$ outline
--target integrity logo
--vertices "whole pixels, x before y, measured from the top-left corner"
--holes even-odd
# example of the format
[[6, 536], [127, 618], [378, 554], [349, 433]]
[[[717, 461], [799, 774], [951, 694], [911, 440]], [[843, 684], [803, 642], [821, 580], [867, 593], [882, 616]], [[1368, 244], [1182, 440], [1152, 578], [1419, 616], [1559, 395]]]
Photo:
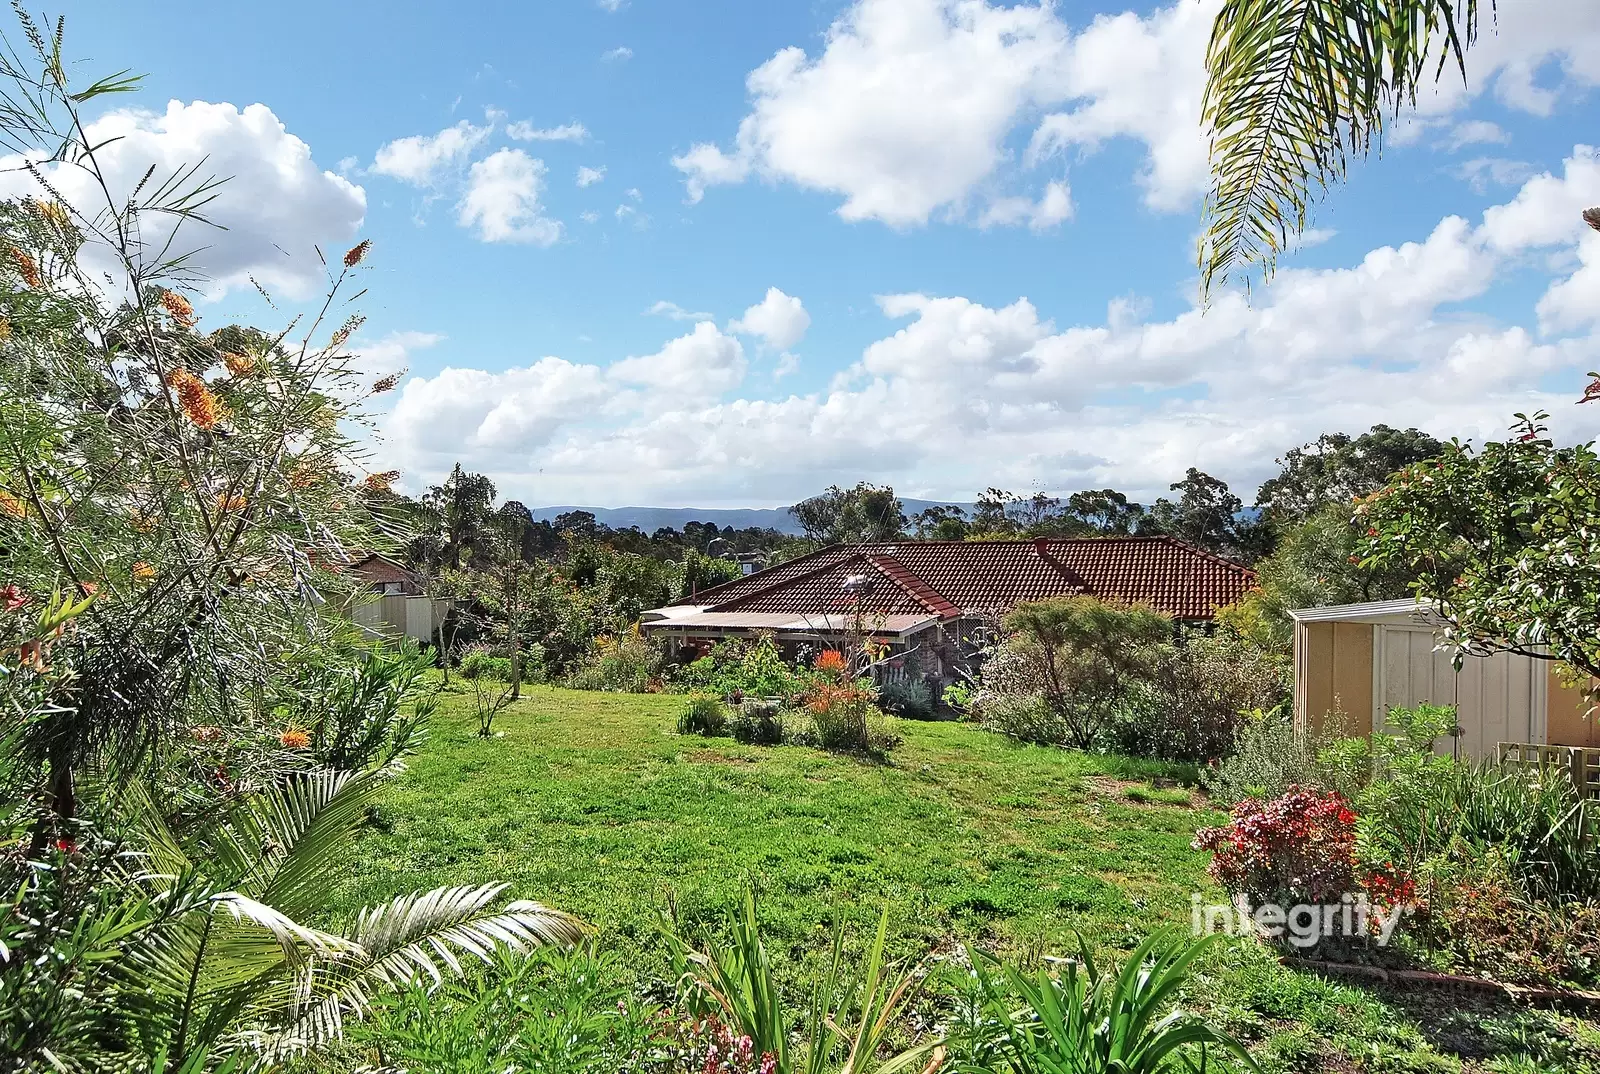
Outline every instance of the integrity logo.
[[1254, 933], [1269, 939], [1286, 941], [1297, 948], [1307, 949], [1334, 937], [1372, 939], [1379, 947], [1388, 946], [1403, 916], [1405, 906], [1383, 907], [1370, 902], [1364, 894], [1343, 896], [1337, 904], [1298, 904], [1286, 907], [1276, 903], [1262, 903], [1250, 908], [1228, 904], [1207, 904], [1197, 892], [1191, 896], [1193, 935], [1225, 934], [1238, 936]]

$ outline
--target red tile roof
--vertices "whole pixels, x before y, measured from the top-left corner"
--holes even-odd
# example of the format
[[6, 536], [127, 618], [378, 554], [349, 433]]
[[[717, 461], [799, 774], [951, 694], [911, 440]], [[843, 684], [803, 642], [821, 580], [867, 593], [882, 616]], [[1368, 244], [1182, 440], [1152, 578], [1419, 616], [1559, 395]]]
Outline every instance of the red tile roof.
[[1006, 611], [1020, 603], [1055, 596], [1081, 594], [1145, 603], [1178, 619], [1210, 620], [1216, 608], [1236, 601], [1256, 583], [1249, 568], [1169, 537], [1099, 537], [1013, 541], [899, 542], [830, 547], [701, 592], [692, 601], [710, 610], [810, 614], [839, 610], [850, 603], [843, 584], [851, 575], [863, 575], [873, 583], [861, 600], [861, 609], [883, 614], [931, 613], [943, 618]]

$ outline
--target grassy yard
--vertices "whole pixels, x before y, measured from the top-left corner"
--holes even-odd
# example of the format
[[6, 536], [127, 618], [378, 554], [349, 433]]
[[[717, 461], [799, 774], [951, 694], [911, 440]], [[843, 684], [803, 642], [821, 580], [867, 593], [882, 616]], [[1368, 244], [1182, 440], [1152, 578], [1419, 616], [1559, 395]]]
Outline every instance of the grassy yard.
[[[904, 742], [886, 764], [875, 764], [800, 747], [752, 747], [673, 733], [682, 698], [599, 694], [536, 688], [496, 722], [502, 738], [478, 739], [467, 694], [447, 694], [428, 745], [391, 789], [340, 882], [339, 904], [348, 909], [415, 887], [506, 879], [514, 892], [580, 914], [648, 980], [664, 967], [655, 929], [671, 895], [683, 917], [713, 920], [735, 906], [746, 883], [755, 884], [768, 933], [792, 968], [824, 942], [831, 923], [842, 918], [865, 930], [887, 906], [898, 950], [907, 955], [965, 942], [1023, 957], [1068, 949], [1077, 930], [1102, 950], [1124, 950], [1162, 923], [1188, 928], [1191, 892], [1212, 892], [1204, 875], [1205, 856], [1189, 847], [1196, 827], [1220, 820], [1175, 771], [1150, 763], [1023, 746], [963, 724], [903, 723]], [[1397, 997], [1286, 970], [1254, 944], [1239, 944], [1214, 956], [1192, 1001], [1253, 1044], [1269, 1070], [1600, 1071], [1600, 1028], [1552, 1012], [1463, 1005], [1454, 996]]]

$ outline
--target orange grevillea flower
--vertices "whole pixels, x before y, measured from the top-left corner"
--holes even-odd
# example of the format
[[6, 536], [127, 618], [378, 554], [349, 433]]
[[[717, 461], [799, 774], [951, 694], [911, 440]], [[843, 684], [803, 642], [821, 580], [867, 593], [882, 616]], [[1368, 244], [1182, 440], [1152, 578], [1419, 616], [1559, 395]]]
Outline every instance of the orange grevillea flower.
[[168, 375], [165, 383], [176, 392], [183, 412], [197, 428], [209, 430], [215, 426], [221, 415], [221, 405], [202, 380], [186, 369], [177, 368]]
[[280, 744], [286, 749], [301, 750], [309, 747], [311, 740], [306, 731], [295, 728], [290, 728], [283, 731], [279, 737]]
[[190, 302], [182, 295], [171, 290], [164, 289], [161, 294], [161, 303], [176, 324], [183, 328], [192, 327], [198, 318]]
[[218, 494], [216, 500], [219, 510], [224, 511], [242, 510], [247, 504], [246, 498], [242, 495], [237, 494], [230, 496], [226, 494]]
[[11, 247], [8, 252], [10, 257], [23, 280], [30, 288], [39, 289], [42, 285], [42, 279], [35, 261], [27, 252], [15, 247]]
[[847, 666], [847, 662], [841, 651], [829, 649], [822, 652], [817, 656], [814, 665], [817, 671], [833, 673], [843, 672]]
[[60, 228], [65, 228], [70, 225], [70, 216], [66, 207], [58, 201], [35, 201], [39, 212], [48, 222]]
[[368, 474], [362, 483], [367, 490], [375, 492], [389, 492], [392, 484], [401, 474], [397, 469], [383, 472]]
[[346, 268], [351, 268], [359, 264], [371, 247], [371, 240], [363, 240], [354, 247], [347, 251], [343, 258], [343, 262]]
[[381, 394], [393, 390], [399, 383], [403, 373], [391, 373], [374, 382], [372, 389], [373, 394]]
[[224, 737], [224, 733], [221, 728], [210, 725], [199, 725], [190, 729], [190, 738], [198, 744], [210, 744], [222, 741]]
[[26, 518], [28, 509], [21, 499], [4, 489], [0, 489], [0, 511], [17, 518]]
[[235, 377], [244, 377], [253, 373], [256, 367], [254, 359], [244, 353], [228, 352], [223, 355], [224, 364], [229, 374]]
[[141, 582], [153, 579], [157, 573], [154, 567], [147, 562], [143, 561], [138, 561], [131, 567], [131, 574], [134, 579]]

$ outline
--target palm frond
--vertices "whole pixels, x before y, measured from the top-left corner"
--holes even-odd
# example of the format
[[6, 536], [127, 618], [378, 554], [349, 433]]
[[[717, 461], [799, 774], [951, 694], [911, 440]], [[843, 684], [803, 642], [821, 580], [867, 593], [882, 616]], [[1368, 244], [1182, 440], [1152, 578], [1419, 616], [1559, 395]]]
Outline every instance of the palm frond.
[[1211, 139], [1212, 176], [1199, 252], [1203, 296], [1255, 265], [1269, 279], [1279, 255], [1306, 225], [1307, 208], [1315, 192], [1344, 177], [1349, 156], [1365, 156], [1380, 140], [1386, 121], [1414, 99], [1436, 55], [1435, 77], [1452, 58], [1465, 78], [1464, 53], [1477, 36], [1478, 0], [1227, 0], [1213, 26], [1207, 54], [1208, 78], [1202, 119]]
[[498, 947], [520, 952], [541, 946], [571, 947], [583, 938], [586, 927], [576, 918], [531, 901], [514, 901], [496, 913], [487, 910], [506, 888], [505, 884], [488, 884], [477, 887], [450, 887], [402, 896], [384, 905], [362, 910], [347, 935], [363, 954], [359, 959], [313, 964], [302, 981], [310, 1001], [284, 1033], [267, 1047], [273, 1054], [290, 1054], [339, 1036], [345, 1016], [366, 1014], [375, 992], [427, 978], [437, 982], [445, 976], [440, 964], [454, 976], [463, 972], [461, 954], [490, 964]]

